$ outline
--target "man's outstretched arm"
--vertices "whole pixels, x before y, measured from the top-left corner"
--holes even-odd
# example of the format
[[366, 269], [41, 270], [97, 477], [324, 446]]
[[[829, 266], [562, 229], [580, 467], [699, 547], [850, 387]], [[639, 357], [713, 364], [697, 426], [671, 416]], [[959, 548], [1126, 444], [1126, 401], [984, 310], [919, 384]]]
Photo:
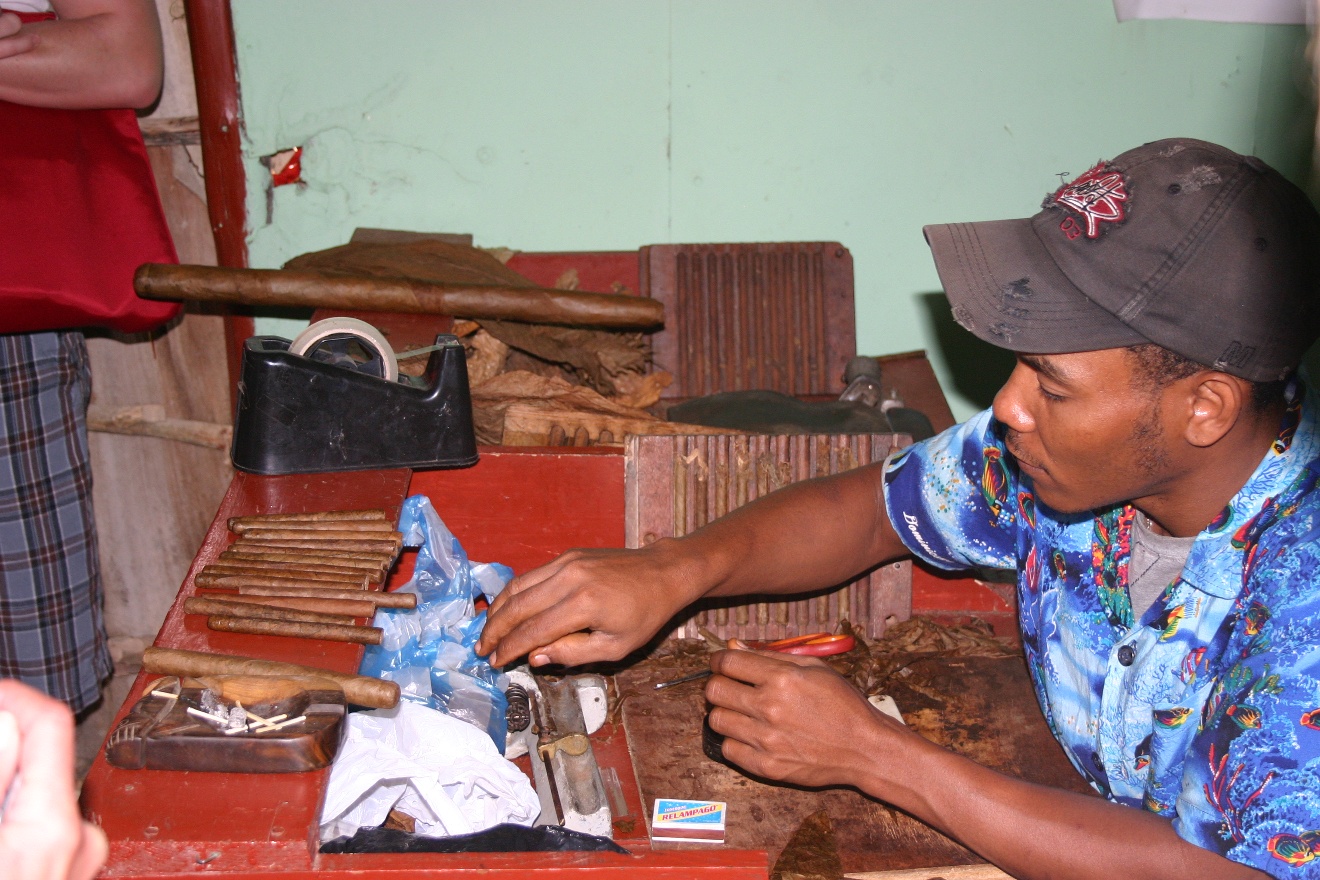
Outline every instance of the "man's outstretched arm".
[[567, 665], [619, 659], [646, 642], [683, 608], [703, 597], [796, 593], [843, 583], [878, 564], [907, 554], [889, 524], [882, 497], [882, 465], [874, 464], [839, 475], [793, 484], [759, 499], [680, 539], [665, 539], [638, 550], [576, 550], [516, 579], [494, 602], [478, 649], [498, 664], [507, 664], [526, 654], [534, 665], [552, 662]]

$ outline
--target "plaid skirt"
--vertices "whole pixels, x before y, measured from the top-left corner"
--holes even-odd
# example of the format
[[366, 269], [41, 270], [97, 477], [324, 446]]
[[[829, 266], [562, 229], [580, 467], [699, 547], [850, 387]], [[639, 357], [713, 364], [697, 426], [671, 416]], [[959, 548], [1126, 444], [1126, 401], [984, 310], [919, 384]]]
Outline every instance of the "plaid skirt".
[[75, 713], [95, 702], [113, 669], [104, 626], [103, 593], [93, 516], [86, 418], [91, 382], [85, 339], [79, 331], [0, 335], [0, 676], [19, 679], [67, 703]]

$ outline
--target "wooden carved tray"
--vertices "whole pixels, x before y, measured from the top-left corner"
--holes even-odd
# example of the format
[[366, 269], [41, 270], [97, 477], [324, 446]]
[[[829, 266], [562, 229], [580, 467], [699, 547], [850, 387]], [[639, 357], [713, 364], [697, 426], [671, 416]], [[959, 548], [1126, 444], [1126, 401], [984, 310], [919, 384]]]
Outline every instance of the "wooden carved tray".
[[[331, 682], [318, 678], [262, 679], [254, 676], [216, 676], [197, 679], [168, 676], [149, 682], [127, 717], [111, 732], [106, 745], [106, 761], [120, 768], [227, 772], [273, 773], [310, 771], [329, 765], [338, 748], [345, 705], [343, 692]], [[239, 703], [256, 717], [302, 719], [280, 729], [263, 729], [254, 723], [252, 729], [229, 735], [187, 710], [203, 706], [202, 691], [209, 689], [226, 704]]]

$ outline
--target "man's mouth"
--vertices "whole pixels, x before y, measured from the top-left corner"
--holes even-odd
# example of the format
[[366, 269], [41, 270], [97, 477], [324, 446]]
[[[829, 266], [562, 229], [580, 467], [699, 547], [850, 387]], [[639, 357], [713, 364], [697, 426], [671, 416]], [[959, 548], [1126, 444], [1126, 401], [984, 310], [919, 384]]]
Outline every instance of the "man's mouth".
[[1005, 444], [1010, 452], [1020, 465], [1025, 465], [1029, 470], [1041, 473], [1045, 473], [1046, 471], [1043, 465], [1030, 457], [1025, 455], [1021, 450], [1021, 444], [1019, 439], [1015, 432], [1009, 432], [1005, 437]]

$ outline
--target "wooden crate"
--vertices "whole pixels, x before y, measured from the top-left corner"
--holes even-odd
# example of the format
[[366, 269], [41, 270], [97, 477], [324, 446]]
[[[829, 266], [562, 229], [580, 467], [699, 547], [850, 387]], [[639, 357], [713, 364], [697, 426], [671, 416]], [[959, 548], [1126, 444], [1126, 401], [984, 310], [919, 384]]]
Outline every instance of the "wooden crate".
[[[795, 482], [845, 471], [884, 460], [891, 451], [909, 442], [906, 435], [726, 435], [631, 436], [627, 438], [626, 517], [627, 547], [641, 547], [663, 537], [681, 537], [746, 503]], [[698, 639], [703, 629], [723, 638], [774, 639], [820, 631], [834, 632], [845, 619], [871, 639], [880, 636], [889, 625], [909, 618], [911, 607], [911, 562], [901, 561], [878, 568], [841, 588], [796, 601], [771, 600], [747, 603], [702, 603], [678, 625], [675, 635]]]

